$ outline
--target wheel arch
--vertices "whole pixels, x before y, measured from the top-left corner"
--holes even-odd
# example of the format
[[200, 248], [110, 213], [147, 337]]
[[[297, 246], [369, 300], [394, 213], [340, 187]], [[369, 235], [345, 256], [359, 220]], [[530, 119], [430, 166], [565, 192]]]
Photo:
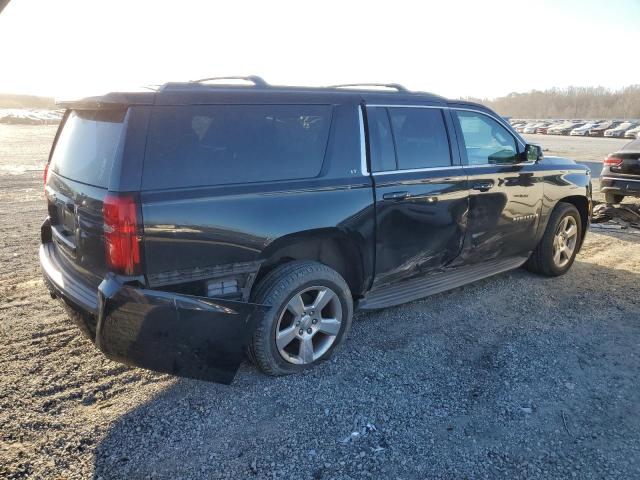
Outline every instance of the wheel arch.
[[561, 203], [567, 203], [576, 207], [580, 215], [581, 227], [581, 235], [579, 248], [581, 248], [584, 239], [589, 225], [591, 206], [591, 202], [587, 197], [579, 195], [572, 196], [567, 196], [560, 199], [558, 201], [554, 207], [554, 210]]
[[279, 238], [268, 245], [261, 254], [263, 260], [254, 282], [254, 288], [266, 274], [275, 268], [292, 261], [301, 260], [313, 260], [328, 266], [340, 274], [345, 280], [351, 291], [354, 298], [361, 296], [365, 288], [365, 273], [363, 256], [357, 242], [346, 233], [336, 228], [326, 228], [295, 233]]

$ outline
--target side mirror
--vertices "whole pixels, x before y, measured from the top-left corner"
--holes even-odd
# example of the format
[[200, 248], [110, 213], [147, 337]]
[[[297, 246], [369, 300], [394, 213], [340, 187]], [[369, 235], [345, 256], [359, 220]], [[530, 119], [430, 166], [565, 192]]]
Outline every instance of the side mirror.
[[542, 148], [540, 145], [532, 144], [527, 144], [525, 148], [523, 161], [530, 162], [536, 162], [540, 160], [544, 157]]

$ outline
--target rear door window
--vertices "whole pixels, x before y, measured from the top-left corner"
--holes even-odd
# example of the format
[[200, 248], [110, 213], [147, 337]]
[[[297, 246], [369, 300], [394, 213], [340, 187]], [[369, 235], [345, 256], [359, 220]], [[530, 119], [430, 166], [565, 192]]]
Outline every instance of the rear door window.
[[397, 167], [391, 129], [387, 109], [383, 107], [367, 107], [367, 121], [369, 129], [370, 146], [371, 154], [371, 166], [373, 172], [396, 170]]
[[118, 154], [124, 125], [125, 110], [83, 110], [70, 112], [58, 137], [51, 159], [50, 166], [51, 170], [64, 177], [93, 186], [104, 188], [108, 188], [111, 169]]
[[395, 147], [398, 170], [442, 167], [451, 165], [451, 155], [448, 137], [442, 110], [438, 108], [393, 107], [388, 109]]
[[319, 174], [323, 163], [331, 119], [332, 107], [328, 105], [208, 105], [204, 106], [179, 106], [155, 107], [152, 116], [143, 173], [143, 189], [173, 188], [293, 179], [312, 178]]

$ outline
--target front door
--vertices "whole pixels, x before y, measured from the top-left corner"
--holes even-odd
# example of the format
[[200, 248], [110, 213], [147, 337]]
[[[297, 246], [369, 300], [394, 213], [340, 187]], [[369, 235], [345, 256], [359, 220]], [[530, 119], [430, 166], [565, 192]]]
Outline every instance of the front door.
[[535, 248], [536, 234], [543, 195], [542, 173], [538, 171], [534, 162], [521, 162], [521, 156], [524, 151], [524, 144], [497, 119], [487, 113], [476, 110], [452, 109], [452, 117], [457, 129], [464, 169], [468, 176], [470, 194], [467, 236], [464, 249], [458, 261], [469, 264], [478, 263], [493, 259], [505, 259], [511, 257], [525, 256]]
[[435, 106], [369, 106], [367, 110], [371, 164], [375, 188], [376, 226], [376, 255], [374, 288], [416, 276], [445, 266], [458, 256], [462, 248], [465, 231], [464, 223], [468, 204], [467, 177], [461, 165], [457, 145], [449, 139], [453, 134], [453, 124], [448, 111]]

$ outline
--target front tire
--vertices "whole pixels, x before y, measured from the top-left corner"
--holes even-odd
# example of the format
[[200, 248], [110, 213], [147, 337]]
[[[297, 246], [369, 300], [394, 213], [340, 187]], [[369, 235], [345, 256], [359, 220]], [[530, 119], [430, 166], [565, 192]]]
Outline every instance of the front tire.
[[253, 302], [273, 306], [270, 310], [259, 322], [248, 350], [249, 358], [264, 372], [273, 376], [292, 374], [312, 366], [330, 357], [334, 350], [344, 341], [351, 325], [353, 310], [353, 304], [350, 290], [343, 278], [335, 271], [323, 264], [311, 261], [295, 261], [283, 265], [270, 272], [259, 282], [252, 297]]
[[559, 276], [567, 272], [573, 263], [582, 239], [582, 226], [580, 214], [574, 205], [566, 203], [559, 203], [552, 212], [543, 236], [536, 248], [525, 265], [528, 270], [546, 276]]
[[613, 192], [605, 192], [605, 202], [608, 204], [618, 204], [622, 202], [624, 198], [624, 195], [612, 193]]

